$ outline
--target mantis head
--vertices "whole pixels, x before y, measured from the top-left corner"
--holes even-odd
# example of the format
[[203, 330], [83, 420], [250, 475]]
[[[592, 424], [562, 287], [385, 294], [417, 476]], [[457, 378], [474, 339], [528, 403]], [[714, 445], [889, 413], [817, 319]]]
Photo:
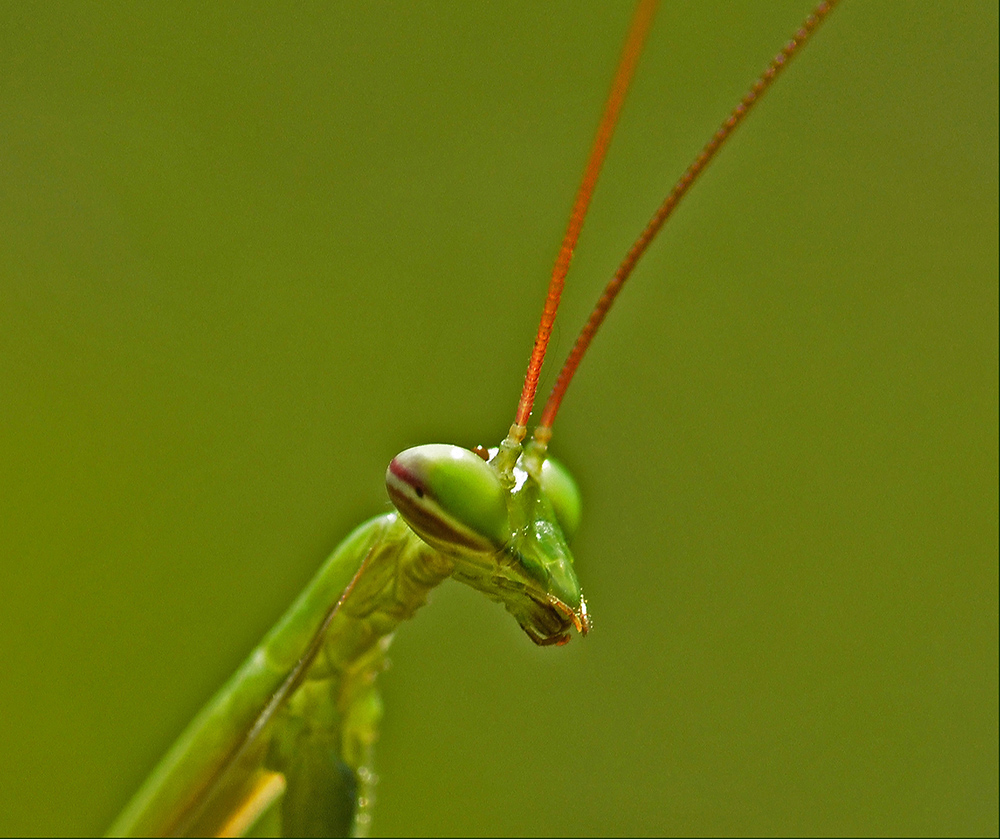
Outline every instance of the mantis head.
[[551, 458], [546, 458], [534, 478], [519, 459], [513, 470], [513, 485], [508, 487], [496, 468], [482, 455], [454, 445], [432, 444], [411, 448], [396, 456], [387, 468], [386, 481], [389, 497], [406, 522], [426, 543], [455, 561], [454, 576], [504, 605], [535, 643], [542, 645], [567, 643], [571, 626], [584, 634], [590, 629], [587, 608], [573, 566], [568, 540], [579, 525], [581, 510], [580, 492], [567, 470]]
[[492, 461], [456, 446], [428, 445], [409, 449], [392, 460], [387, 473], [388, 494], [405, 520], [424, 541], [456, 561], [454, 575], [504, 604], [537, 644], [561, 644], [568, 641], [570, 625], [586, 634], [590, 623], [567, 542], [579, 519], [580, 495], [568, 473], [545, 455], [559, 408], [578, 367], [607, 314], [639, 260], [698, 177], [780, 73], [834, 7], [838, 0], [823, 0], [771, 62], [676, 183], [625, 256], [596, 303], [560, 371], [526, 449], [522, 449], [542, 367], [570, 263], [597, 178], [641, 47], [652, 21], [654, 3], [642, 2], [637, 10], [554, 267], [513, 425]]

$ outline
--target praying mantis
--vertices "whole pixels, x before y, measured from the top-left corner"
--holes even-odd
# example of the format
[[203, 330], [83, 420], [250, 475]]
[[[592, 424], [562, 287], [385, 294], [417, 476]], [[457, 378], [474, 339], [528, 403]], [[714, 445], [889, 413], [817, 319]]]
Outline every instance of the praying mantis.
[[614, 274], [574, 344], [530, 437], [526, 437], [538, 383], [569, 267], [607, 150], [656, 9], [656, 2], [641, 0], [636, 10], [554, 268], [521, 395], [511, 428], [495, 450], [433, 443], [408, 449], [391, 460], [385, 482], [395, 510], [360, 525], [338, 546], [310, 584], [232, 678], [194, 720], [111, 827], [111, 835], [342, 835], [368, 832], [374, 787], [372, 752], [383, 710], [373, 682], [385, 667], [388, 645], [400, 623], [414, 616], [433, 588], [452, 576], [502, 604], [538, 646], [563, 646], [574, 629], [585, 636], [592, 624], [568, 544], [581, 522], [581, 498], [573, 479], [547, 452], [555, 418], [581, 361], [627, 279], [668, 218], [722, 146], [836, 5], [835, 0], [820, 2], [706, 144], [660, 205]]
[[[0, 735], [12, 765], [0, 796], [5, 833], [101, 831], [183, 726], [280, 614], [342, 535], [385, 504], [380, 475], [393, 453], [425, 439], [496, 443], [505, 427], [542, 292], [496, 302], [496, 288], [535, 289], [550, 264], [628, 12], [572, 4], [537, 15], [529, 3], [510, 26], [431, 20], [330, 26], [310, 65], [282, 63], [295, 101], [270, 101], [262, 61], [218, 66], [228, 44], [260, 44], [270, 56], [293, 30], [259, 21], [268, 38], [236, 29], [202, 56], [194, 33], [174, 54], [171, 38], [189, 29], [144, 23], [148, 56], [204, 69], [197, 94], [180, 109], [163, 92], [188, 81], [171, 70], [149, 98], [161, 113], [124, 99], [128, 132], [101, 110], [91, 116], [109, 146], [88, 145], [74, 106], [44, 125], [61, 145], [46, 178], [70, 181], [99, 230], [95, 240], [60, 213], [54, 266], [99, 250], [103, 283], [35, 284], [30, 315], [5, 292], [0, 318], [34, 360], [25, 421], [3, 441], [30, 453], [31, 494], [5, 475], [4, 499], [17, 502], [0, 535], [21, 570], [5, 582], [4, 654], [10, 668]], [[829, 669], [874, 725], [871, 759], [839, 766], [836, 781], [802, 772], [825, 746], [851, 740], [850, 718], [830, 706], [822, 666], [793, 658], [796, 641], [814, 652], [841, 626], [864, 651], [864, 621], [826, 621], [824, 603], [865, 604], [868, 589], [850, 568], [828, 569], [830, 521], [846, 520], [859, 541], [906, 547], [911, 523], [887, 540], [841, 495], [872, 487], [884, 516], [912, 479], [933, 488], [927, 461], [914, 459], [902, 479], [865, 473], [884, 462], [888, 434], [906, 401], [890, 389], [872, 412], [864, 384], [899, 354], [893, 330], [872, 346], [896, 351], [872, 357], [854, 330], [835, 346], [830, 322], [867, 312], [872, 299], [897, 309], [897, 282], [929, 289], [936, 214], [917, 214], [921, 189], [968, 231], [976, 213], [951, 201], [955, 164], [975, 147], [953, 134], [969, 124], [968, 83], [976, 71], [975, 21], [929, 4], [908, 8], [904, 28], [869, 4], [848, 4], [696, 189], [612, 318], [560, 421], [556, 447], [581, 481], [588, 509], [576, 547], [596, 626], [584, 644], [536, 651], [506, 614], [451, 584], [395, 639], [378, 760], [376, 830], [533, 831], [735, 829], [749, 812], [757, 829], [794, 824], [793, 794], [829, 821], [902, 742], [923, 743], [934, 729], [885, 714], [863, 691], [867, 668]], [[757, 4], [663, 8], [595, 199], [564, 305], [584, 306], [663, 191], [804, 9]], [[580, 745], [572, 772], [553, 756], [546, 786], [522, 771], [541, 734]], [[121, 175], [135, 230], [100, 212], [101, 174]], [[962, 334], [904, 314], [896, 322], [939, 348], [960, 346]], [[904, 784], [874, 809], [904, 831], [918, 812]], [[766, 586], [793, 553], [823, 588]], [[499, 730], [502, 713], [522, 695], [541, 697], [539, 714]], [[72, 79], [119, 96], [122, 80], [88, 63]], [[902, 638], [883, 633], [883, 659], [921, 660]], [[157, 230], [152, 276], [127, 260]], [[129, 18], [84, 28], [90, 44], [128, 30]], [[888, 608], [921, 600], [912, 583], [880, 592]], [[5, 348], [4, 408], [21, 408], [26, 390], [11, 382]], [[559, 359], [585, 311], [562, 313]], [[239, 188], [218, 170], [217, 147], [239, 162]], [[420, 330], [433, 371], [408, 348], [410, 329]], [[779, 636], [785, 606], [812, 622]], [[785, 685], [817, 688], [761, 711]], [[413, 65], [391, 59], [394, 34], [420, 32], [402, 44]], [[71, 78], [72, 50], [39, 78]], [[764, 583], [738, 590], [757, 555]], [[98, 304], [67, 324], [68, 300]], [[775, 668], [751, 667], [756, 650], [771, 650]], [[948, 259], [949, 303], [963, 258]], [[181, 224], [169, 206], [195, 208], [190, 225]], [[452, 56], [439, 75], [412, 71]], [[924, 703], [943, 703], [942, 691], [925, 684]], [[119, 363], [108, 334], [115, 334], [131, 363]], [[868, 481], [819, 481], [851, 470]], [[148, 158], [143, 167], [127, 156], [131, 143]], [[788, 802], [772, 793], [794, 777]], [[934, 628], [934, 610], [910, 609]], [[832, 470], [808, 451], [838, 457]], [[45, 44], [61, 43], [53, 18]]]

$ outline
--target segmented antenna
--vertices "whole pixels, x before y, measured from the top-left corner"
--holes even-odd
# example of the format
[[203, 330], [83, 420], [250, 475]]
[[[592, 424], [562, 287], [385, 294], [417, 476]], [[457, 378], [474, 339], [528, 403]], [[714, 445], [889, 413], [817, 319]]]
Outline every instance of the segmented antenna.
[[679, 203], [722, 146], [772, 84], [791, 59], [802, 47], [840, 0], [825, 0], [818, 4], [790, 40], [774, 58], [676, 183], [633, 245], [607, 285], [578, 337], [561, 371], [543, 410], [540, 421], [533, 434], [534, 447], [538, 452], [537, 456], [543, 453], [552, 434], [551, 429], [565, 393], [587, 349], [627, 279], [650, 244]]
[[601, 167], [612, 137], [624, 100], [657, 6], [657, 0], [641, 0], [636, 8], [613, 82], [583, 176], [575, 198], [566, 232], [555, 263], [515, 418], [506, 439], [502, 444], [496, 463], [501, 472], [510, 471], [525, 436], [527, 423], [532, 410], [539, 377], [568, 270]]

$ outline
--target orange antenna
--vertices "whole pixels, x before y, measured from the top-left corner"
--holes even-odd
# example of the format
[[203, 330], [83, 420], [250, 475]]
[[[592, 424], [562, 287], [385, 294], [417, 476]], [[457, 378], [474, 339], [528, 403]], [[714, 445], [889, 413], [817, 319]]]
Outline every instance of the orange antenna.
[[566, 232], [555, 263], [514, 422], [505, 443], [518, 447], [525, 435], [527, 422], [532, 410], [539, 377], [568, 270], [598, 176], [618, 119], [626, 93], [651, 24], [657, 3], [656, 0], [641, 0], [635, 12], [581, 183], [575, 198]]
[[795, 55], [827, 16], [839, 0], [825, 0], [817, 5], [792, 38], [774, 58], [676, 183], [633, 245], [607, 285], [576, 341], [561, 371], [545, 406], [538, 426], [532, 436], [543, 452], [551, 435], [551, 429], [565, 393], [587, 349], [627, 279], [650, 244], [691, 186], [708, 165], [718, 151]]

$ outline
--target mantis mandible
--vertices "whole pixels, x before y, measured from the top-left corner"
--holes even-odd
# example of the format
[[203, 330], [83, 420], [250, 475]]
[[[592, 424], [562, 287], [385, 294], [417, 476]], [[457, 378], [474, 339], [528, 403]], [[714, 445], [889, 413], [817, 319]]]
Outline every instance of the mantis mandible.
[[434, 444], [410, 448], [391, 460], [385, 482], [395, 510], [361, 524], [336, 549], [294, 604], [235, 674], [189, 726], [111, 828], [113, 835], [242, 835], [248, 832], [293, 835], [338, 835], [365, 832], [371, 820], [372, 750], [382, 709], [375, 686], [393, 631], [425, 602], [428, 592], [451, 576], [503, 604], [534, 643], [544, 646], [566, 644], [573, 630], [586, 635], [591, 622], [568, 544], [580, 521], [581, 497], [569, 473], [546, 453], [557, 412], [580, 361], [631, 271], [685, 193], [766, 89], [835, 5], [835, 0], [820, 3], [752, 87], [678, 181], [628, 253], [599, 300], [570, 353], [530, 439], [526, 430], [566, 274], [594, 186], [654, 11], [655, 1], [643, 0], [638, 6], [557, 260], [513, 424], [498, 448], [469, 450], [452, 445]]

